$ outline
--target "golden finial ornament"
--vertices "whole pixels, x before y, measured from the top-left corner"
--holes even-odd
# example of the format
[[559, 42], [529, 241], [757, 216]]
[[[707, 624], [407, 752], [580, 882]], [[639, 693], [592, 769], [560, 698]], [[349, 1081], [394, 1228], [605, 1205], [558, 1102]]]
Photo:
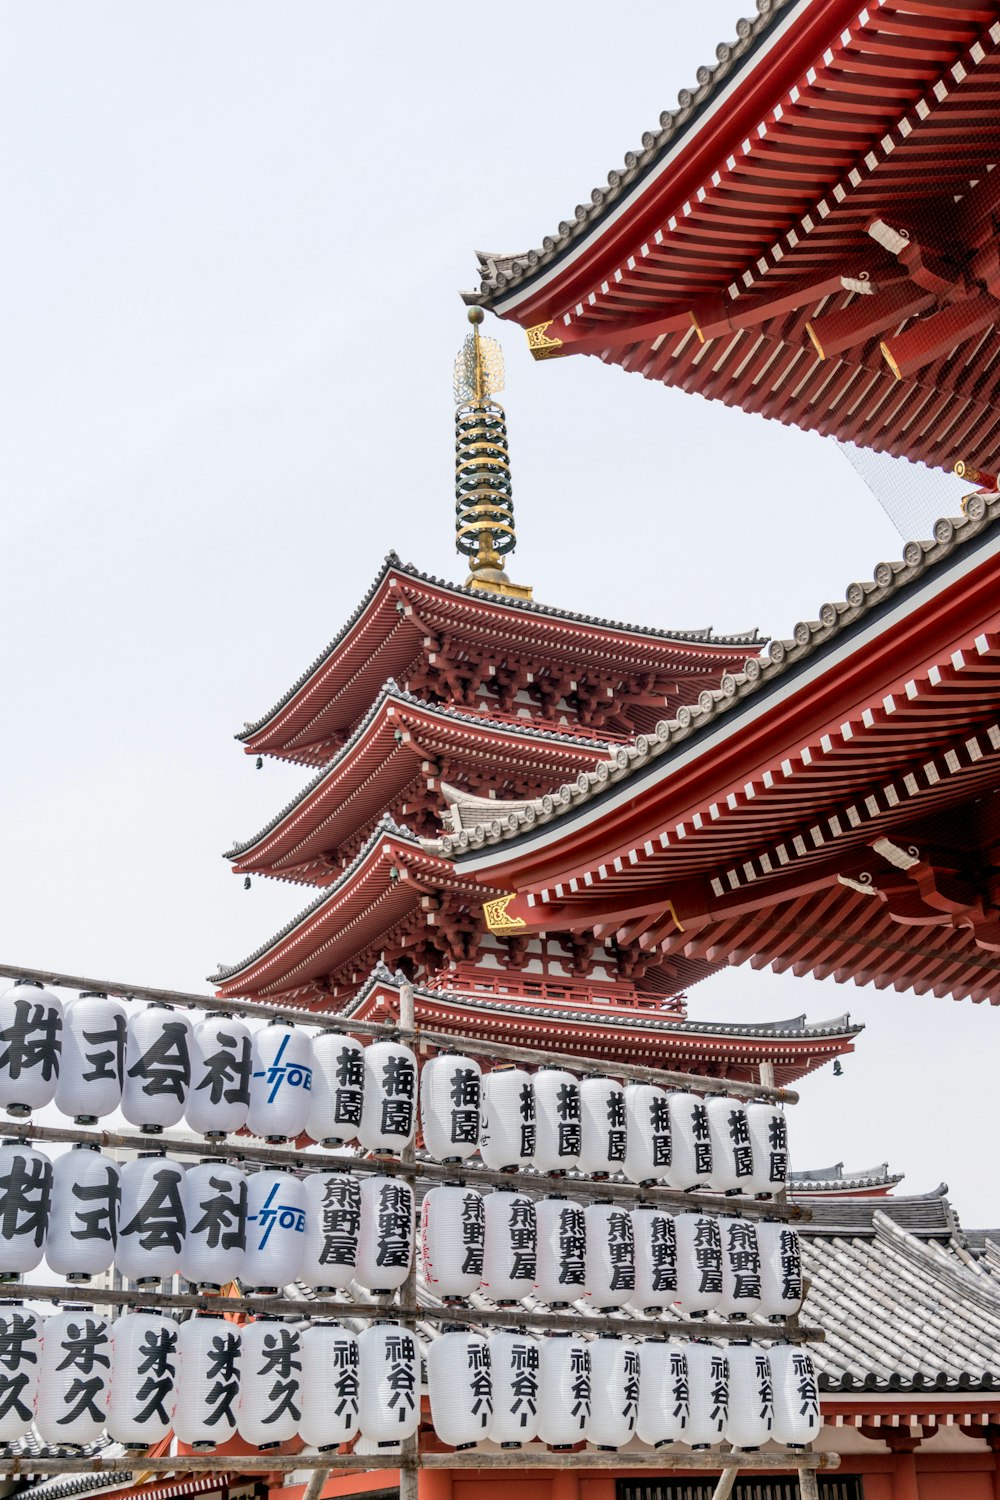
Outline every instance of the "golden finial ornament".
[[504, 570], [503, 559], [516, 545], [505, 412], [494, 398], [504, 387], [503, 353], [496, 341], [479, 333], [484, 314], [481, 308], [471, 307], [467, 315], [472, 326], [455, 360], [453, 385], [456, 408], [456, 545], [459, 552], [469, 558], [470, 571], [466, 587], [521, 598], [531, 598], [531, 589], [511, 582]]

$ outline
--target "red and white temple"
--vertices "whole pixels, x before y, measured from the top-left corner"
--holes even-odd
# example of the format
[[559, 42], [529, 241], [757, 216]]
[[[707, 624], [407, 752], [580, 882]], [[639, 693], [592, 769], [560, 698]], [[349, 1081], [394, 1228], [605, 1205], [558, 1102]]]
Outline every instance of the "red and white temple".
[[[311, 779], [266, 826], [227, 852], [234, 871], [306, 886], [312, 900], [251, 955], [213, 976], [219, 995], [381, 1020], [398, 1015], [402, 982], [413, 984], [416, 1021], [474, 1038], [746, 1080], [769, 1068], [786, 1084], [851, 1050], [859, 1028], [847, 1017], [718, 1024], [688, 1015], [687, 991], [731, 962], [978, 1000], [1000, 998], [1000, 500], [993, 477], [1000, 466], [1000, 266], [996, 246], [1000, 144], [1000, 5], [974, 0], [758, 0], [757, 10], [618, 170], [537, 251], [482, 258], [482, 286], [466, 300], [520, 323], [540, 360], [581, 353], [767, 416], [945, 468], [961, 461], [982, 490], [965, 510], [764, 650], [757, 633], [642, 629], [536, 603], [504, 570], [514, 537], [505, 423], [478, 333], [457, 379], [458, 539], [472, 571], [464, 584], [445, 583], [389, 557], [348, 623], [270, 711], [239, 735], [246, 753], [300, 763]], [[793, 1191], [813, 1217], [802, 1233], [810, 1315], [828, 1334], [817, 1352], [825, 1426], [818, 1446], [841, 1453], [841, 1471], [820, 1483], [829, 1500], [1000, 1500], [1000, 1231], [964, 1232], [944, 1190], [904, 1197], [887, 1165], [847, 1171], [841, 1165], [797, 1173]], [[702, 1500], [712, 1482], [627, 1469], [618, 1474], [504, 1471], [505, 1493], [522, 1500]], [[423, 1472], [423, 1500], [482, 1500], [495, 1472]], [[328, 1479], [323, 1496], [395, 1494], [395, 1471]], [[150, 1499], [220, 1487], [220, 1480], [145, 1484], [138, 1459], [133, 1492]], [[736, 1487], [745, 1500], [793, 1496], [793, 1479], [768, 1475]], [[34, 1487], [35, 1500], [59, 1500], [94, 1484], [54, 1479]], [[273, 1475], [268, 1486], [298, 1500], [306, 1488]]]

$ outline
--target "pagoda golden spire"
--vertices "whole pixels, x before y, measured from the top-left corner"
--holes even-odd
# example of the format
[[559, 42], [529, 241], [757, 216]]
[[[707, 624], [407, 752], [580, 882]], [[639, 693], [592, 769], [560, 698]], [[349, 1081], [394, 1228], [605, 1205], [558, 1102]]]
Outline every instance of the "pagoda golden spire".
[[466, 587], [526, 599], [531, 597], [531, 588], [512, 583], [505, 572], [503, 558], [516, 547], [505, 409], [493, 398], [504, 386], [503, 356], [497, 341], [479, 334], [484, 312], [475, 306], [467, 314], [472, 327], [457, 356], [454, 369], [454, 395], [456, 403], [456, 545], [459, 552], [469, 558], [470, 571]]

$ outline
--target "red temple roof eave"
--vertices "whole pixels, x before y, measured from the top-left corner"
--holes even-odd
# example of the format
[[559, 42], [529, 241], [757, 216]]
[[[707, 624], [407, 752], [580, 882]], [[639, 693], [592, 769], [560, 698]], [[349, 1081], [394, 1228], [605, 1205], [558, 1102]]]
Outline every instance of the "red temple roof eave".
[[[582, 765], [591, 765], [608, 753], [608, 743], [530, 724], [506, 725], [485, 717], [423, 702], [393, 685], [384, 687], [368, 716], [334, 758], [255, 838], [226, 852], [236, 874], [254, 871], [295, 879], [311, 878], [291, 872], [333, 849], [366, 821], [381, 814], [391, 800], [418, 776], [426, 748], [420, 732], [450, 739], [456, 752], [471, 747], [502, 759], [515, 755], [530, 765], [538, 776], [575, 773]], [[407, 771], [386, 784], [388, 768], [401, 755], [406, 757]], [[395, 737], [401, 730], [411, 738], [399, 745]], [[341, 833], [327, 831], [343, 821]], [[335, 871], [327, 872], [327, 881], [335, 878]]]
[[[881, 356], [878, 338], [857, 340], [830, 363], [849, 367], [851, 381], [868, 363], [876, 391], [852, 416], [840, 388], [829, 402], [797, 391], [806, 365], [785, 381], [789, 363], [814, 359], [805, 337], [809, 277], [853, 276], [859, 264], [877, 281], [900, 264], [866, 235], [867, 225], [880, 216], [895, 224], [935, 188], [945, 211], [960, 201], [967, 225], [988, 226], [995, 187], [986, 174], [1000, 155], [997, 103], [1000, 27], [990, 6], [922, 7], [915, 37], [924, 47], [899, 47], [895, 6], [858, 11], [856, 22], [818, 47], [794, 97], [765, 101], [761, 131], [749, 131], [738, 151], [709, 161], [699, 185], [655, 225], [625, 212], [614, 255], [582, 279], [545, 262], [577, 253], [581, 242], [600, 235], [605, 209], [582, 205], [550, 249], [500, 264], [488, 258], [483, 291], [473, 297], [530, 327], [543, 317], [553, 323], [542, 337], [562, 340], [558, 353], [588, 352], [665, 382], [847, 440], [947, 468], [959, 457], [990, 471], [1000, 466], [1000, 427], [995, 416], [999, 379], [980, 391], [967, 378], [963, 363], [978, 338], [978, 324], [938, 345], [918, 327], [907, 347], [927, 351], [923, 370], [908, 364], [899, 383]], [[803, 313], [775, 319], [765, 305], [798, 279], [804, 291], [789, 304]], [[843, 163], [842, 139], [857, 120], [867, 123], [867, 138], [852, 140], [852, 163]], [[708, 341], [702, 349], [677, 333], [690, 328], [694, 311]], [[530, 302], [530, 285], [548, 275], [544, 309]], [[649, 327], [646, 337], [628, 335], [636, 322]], [[927, 55], [933, 55], [937, 81], [927, 77]], [[819, 369], [814, 382], [825, 389], [827, 373]], [[621, 194], [596, 192], [595, 203]], [[756, 332], [759, 358], [747, 344]], [[930, 403], [931, 420], [916, 414]]]
[[332, 967], [366, 951], [382, 936], [419, 909], [424, 896], [442, 890], [462, 892], [481, 898], [482, 887], [456, 873], [452, 863], [426, 853], [407, 831], [382, 823], [338, 880], [254, 953], [237, 965], [224, 967], [209, 978], [220, 996], [267, 993], [296, 987], [327, 974]]
[[[612, 198], [613, 207], [585, 210], [592, 223], [558, 247], [557, 258], [491, 299], [497, 311], [525, 324], [553, 316], [558, 307], [576, 300], [576, 291], [606, 278], [632, 238], [649, 234], [697, 191], [718, 161], [726, 159], [751, 133], [770, 106], [802, 78], [813, 56], [857, 14], [856, 0], [830, 0], [822, 6], [801, 0], [796, 4], [776, 7], [762, 42], [747, 37], [750, 47], [721, 89], [710, 76], [702, 81], [691, 105], [681, 105], [676, 142], [669, 143], [674, 130], [668, 126], [666, 151], [650, 143], [645, 152], [661, 156], [640, 172], [626, 160], [625, 176], [637, 179], [620, 192], [599, 189], [603, 199]], [[716, 74], [718, 66], [703, 72]], [[567, 230], [578, 231], [575, 221]]]
[[[599, 861], [606, 866], [617, 854], [632, 863], [630, 845], [643, 819], [652, 827], [669, 827], [733, 787], [740, 788], [770, 765], [776, 784], [786, 778], [779, 762], [841, 720], [878, 708], [893, 690], [906, 702], [905, 684], [924, 666], [936, 671], [935, 657], [948, 662], [962, 640], [983, 638], [1000, 620], [996, 604], [1000, 527], [983, 536], [1000, 516], [999, 496], [981, 525], [955, 524], [976, 546], [940, 547], [939, 567], [920, 569], [898, 588], [899, 570], [888, 587], [864, 589], [856, 607], [846, 606], [832, 627], [808, 627], [810, 638], [804, 647], [793, 641], [783, 648], [780, 663], [768, 662], [736, 703], [724, 702], [706, 715], [692, 713], [689, 727], [673, 735], [668, 748], [655, 744], [653, 758], [588, 796], [560, 816], [473, 849], [455, 838], [445, 844], [465, 871], [488, 876], [492, 884], [536, 887], [554, 878], [594, 878]], [[720, 820], [713, 816], [702, 819], [706, 828]]]
[[[329, 742], [331, 728], [341, 733], [362, 716], [385, 676], [401, 675], [420, 654], [424, 628], [409, 599], [414, 596], [424, 611], [434, 606], [467, 620], [480, 619], [483, 648], [494, 645], [499, 632], [510, 650], [536, 649], [549, 656], [558, 642], [563, 650], [590, 655], [595, 665], [607, 661], [612, 643], [620, 643], [614, 658], [627, 655], [633, 670], [659, 669], [665, 672], [687, 660], [712, 670], [738, 663], [761, 644], [756, 632], [717, 638], [709, 631], [663, 631], [592, 618], [538, 604], [489, 595], [436, 579], [404, 566], [391, 554], [368, 594], [346, 626], [269, 713], [238, 735], [247, 753], [272, 753], [314, 764], [320, 758], [313, 745]], [[380, 658], [381, 647], [402, 627], [409, 643], [390, 660]], [[343, 699], [341, 709], [333, 713], [333, 698]], [[373, 648], [372, 629], [381, 645]]]
[[[863, 119], [868, 137], [882, 135], [887, 127], [880, 117], [873, 123], [870, 103], [864, 111], [834, 70], [839, 63], [853, 73], [851, 87], [865, 92], [867, 62], [860, 40], [892, 51], [892, 10], [871, 11], [859, 27], [864, 10], [847, 0], [840, 4], [814, 4], [786, 11], [780, 28], [799, 22], [783, 48], [777, 27], [768, 36], [762, 54], [770, 69], [744, 67], [732, 75], [727, 90], [740, 93], [736, 109], [726, 109], [721, 123], [733, 133], [738, 150], [691, 129], [665, 151], [650, 141], [645, 173], [635, 163], [613, 176], [634, 181], [594, 193], [595, 203], [584, 208], [547, 249], [535, 253], [545, 263], [540, 270], [515, 257], [522, 269], [507, 273], [501, 285], [485, 286], [481, 299], [524, 324], [554, 313], [551, 288], [558, 283], [558, 311], [582, 300], [572, 278], [583, 273], [582, 301], [591, 287], [606, 282], [606, 295], [621, 295], [620, 276], [628, 253], [670, 220], [670, 233], [683, 233], [687, 214], [710, 212], [713, 202], [725, 199], [733, 173], [761, 173], [754, 165], [757, 158], [788, 171], [796, 158], [795, 145], [814, 110], [826, 128], [809, 133], [810, 151], [799, 156], [808, 167], [807, 179], [830, 190], [840, 174], [836, 164], [853, 165], [866, 142], [862, 141], [843, 163], [844, 132]], [[926, 90], [926, 56], [937, 39], [937, 73], [948, 68], [989, 20], [988, 7], [964, 7], [970, 15], [934, 16], [926, 6], [920, 38], [925, 48], [906, 48], [903, 62], [893, 70], [891, 60], [879, 57], [883, 77], [875, 87], [880, 101], [896, 91], [898, 114], [903, 103]], [[764, 242], [747, 247], [744, 265], [767, 249]], [[724, 97], [714, 94], [711, 114], [717, 121]], [[669, 242], [656, 240], [657, 255], [669, 254]], [[783, 180], [780, 202], [789, 203], [789, 183]], [[544, 286], [548, 294], [543, 306], [534, 289]], [[841, 128], [830, 130], [830, 109]], [[816, 227], [823, 229], [825, 215], [816, 214]], [[655, 201], [648, 184], [661, 185]]]

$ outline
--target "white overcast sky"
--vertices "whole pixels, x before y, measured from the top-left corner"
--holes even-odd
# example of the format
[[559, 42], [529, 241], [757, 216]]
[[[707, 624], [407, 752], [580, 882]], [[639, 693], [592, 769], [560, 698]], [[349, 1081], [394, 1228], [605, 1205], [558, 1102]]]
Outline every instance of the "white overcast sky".
[[[0, 961], [201, 991], [216, 961], [241, 958], [308, 902], [308, 889], [257, 880], [247, 894], [219, 856], [233, 839], [251, 834], [305, 782], [304, 771], [268, 763], [259, 775], [231, 736], [272, 705], [351, 613], [390, 546], [425, 570], [461, 579], [453, 544], [451, 360], [467, 329], [457, 289], [475, 284], [475, 247], [515, 252], [537, 244], [609, 171], [736, 28], [732, 0], [637, 0], [625, 48], [608, 31], [605, 3], [559, 0], [497, 10], [447, 0], [351, 5], [342, 0], [8, 0], [0, 5], [3, 236], [0, 424], [4, 638], [0, 667], [4, 859], [0, 863]], [[486, 322], [503, 343], [520, 549], [511, 572], [544, 602], [646, 624], [781, 633], [901, 548], [901, 537], [837, 446], [580, 359], [533, 365], [516, 328]], [[792, 1128], [795, 1166], [889, 1161], [917, 1192], [946, 1180], [966, 1225], [1000, 1224], [1000, 1185], [976, 1144], [993, 1136], [998, 1017], [992, 1009], [736, 969], [695, 989], [689, 1007], [696, 1018], [826, 1017], [848, 1009], [868, 1027], [839, 1081], [826, 1069], [807, 1085]], [[913, 469], [889, 481], [903, 498], [935, 490]], [[945, 1103], [962, 1078], [959, 1121]]]

